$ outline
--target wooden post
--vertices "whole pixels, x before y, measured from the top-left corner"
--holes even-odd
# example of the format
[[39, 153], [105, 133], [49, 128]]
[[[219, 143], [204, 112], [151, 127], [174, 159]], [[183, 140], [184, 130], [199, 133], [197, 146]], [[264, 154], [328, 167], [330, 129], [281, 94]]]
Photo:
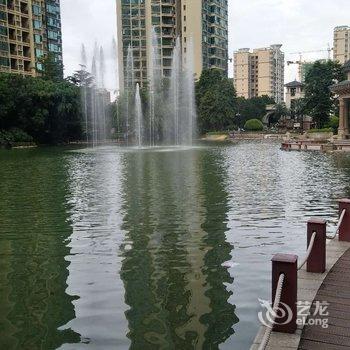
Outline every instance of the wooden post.
[[284, 254], [277, 254], [272, 259], [272, 302], [274, 301], [279, 278], [281, 274], [285, 275], [283, 287], [282, 289], [280, 309], [285, 313], [284, 317], [277, 317], [273, 329], [274, 331], [286, 333], [295, 333], [297, 326], [296, 322], [297, 316], [297, 262], [298, 258], [296, 255]]
[[318, 273], [324, 273], [326, 269], [326, 229], [327, 225], [326, 220], [318, 218], [313, 218], [308, 221], [307, 226], [307, 248], [309, 246], [313, 233], [316, 232], [314, 243], [311, 253], [307, 262], [307, 272]]
[[350, 242], [350, 199], [342, 199], [338, 201], [339, 203], [339, 218], [345, 208], [345, 212], [346, 210], [341, 226], [340, 224], [339, 233], [339, 241], [345, 241]]

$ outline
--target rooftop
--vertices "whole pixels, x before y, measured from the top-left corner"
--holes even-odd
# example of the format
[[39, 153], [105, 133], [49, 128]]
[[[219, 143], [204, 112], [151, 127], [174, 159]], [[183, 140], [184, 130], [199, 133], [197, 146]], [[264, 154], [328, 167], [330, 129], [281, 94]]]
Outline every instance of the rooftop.
[[289, 83], [285, 84], [285, 87], [290, 88], [303, 87], [304, 85], [304, 84], [296, 80], [293, 81]]

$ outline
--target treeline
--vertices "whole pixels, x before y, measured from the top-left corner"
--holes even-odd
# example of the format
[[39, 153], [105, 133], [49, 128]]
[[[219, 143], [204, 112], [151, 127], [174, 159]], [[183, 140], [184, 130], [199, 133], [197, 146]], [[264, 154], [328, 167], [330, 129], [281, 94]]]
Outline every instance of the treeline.
[[54, 61], [52, 57], [48, 57], [43, 63], [44, 71], [40, 77], [25, 77], [15, 74], [0, 73], [0, 144], [10, 145], [15, 142], [33, 142], [43, 144], [58, 144], [81, 139], [82, 131], [80, 99], [80, 92], [78, 87], [62, 78], [62, 68]]
[[238, 96], [237, 98], [232, 79], [227, 78], [219, 69], [210, 69], [204, 70], [199, 81], [196, 84], [196, 97], [199, 131], [202, 133], [216, 131], [233, 130], [239, 128], [244, 128], [248, 120], [255, 119], [261, 120], [266, 113], [266, 106], [270, 104], [275, 104], [274, 100], [267, 96], [258, 97], [247, 99]]
[[[250, 99], [246, 99], [238, 96], [237, 98], [232, 79], [227, 78], [219, 69], [209, 69], [203, 71], [201, 76], [195, 87], [197, 116], [198, 118], [198, 130], [200, 134], [213, 131], [221, 131], [234, 130], [238, 128], [244, 128], [248, 120], [255, 119], [261, 120], [266, 113], [266, 106], [269, 104], [274, 104], [274, 100], [267, 96], [258, 97]], [[125, 131], [125, 103], [126, 97], [123, 93], [113, 105], [115, 128], [121, 136]], [[147, 87], [140, 90], [143, 110], [148, 112], [149, 108], [149, 93]], [[162, 106], [162, 111], [156, 110], [156, 120], [160, 121], [163, 115], [169, 112], [166, 104], [158, 101], [157, 105]], [[162, 86], [166, 89], [169, 83], [165, 77], [162, 82]], [[129, 103], [129, 108], [133, 109], [133, 99]], [[280, 109], [284, 109], [282, 105]]]
[[[41, 144], [57, 144], [84, 139], [85, 132], [81, 107], [81, 92], [79, 87], [92, 85], [91, 76], [85, 76], [81, 70], [71, 77], [64, 79], [62, 75], [62, 69], [49, 57], [43, 64], [44, 69], [40, 77], [25, 77], [13, 74], [0, 73], [0, 145], [15, 142], [33, 142]], [[224, 131], [244, 128], [249, 120], [253, 119], [262, 120], [266, 112], [266, 106], [275, 102], [268, 96], [247, 99], [237, 97], [232, 80], [225, 77], [223, 73], [216, 69], [204, 70], [199, 80], [196, 84], [196, 103], [199, 132]], [[284, 105], [278, 105], [274, 119], [276, 123], [281, 116], [288, 115], [294, 117], [306, 115], [313, 117], [316, 127], [321, 128], [337, 125], [338, 103], [336, 98], [328, 88], [335, 83], [345, 79], [341, 65], [332, 61], [316, 61], [306, 76], [305, 89], [305, 98], [301, 99], [294, 105], [292, 110], [287, 110]], [[111, 128], [115, 130], [114, 136], [124, 137], [123, 122], [125, 111], [121, 108], [124, 96], [120, 96], [116, 102], [108, 107], [114, 116]], [[141, 93], [144, 110], [148, 108], [149, 98], [146, 88]]]
[[[267, 96], [258, 97], [247, 99], [241, 97], [237, 97], [232, 80], [224, 76], [219, 70], [213, 69], [203, 71], [202, 75], [196, 86], [196, 94], [198, 118], [200, 132], [220, 131], [244, 128], [251, 124], [252, 119], [259, 121], [266, 115], [266, 105], [275, 104], [273, 99]], [[330, 86], [340, 81], [345, 80], [345, 75], [340, 64], [331, 60], [316, 61], [311, 67], [306, 76], [305, 85], [305, 97], [296, 101], [296, 102], [289, 111], [284, 104], [277, 104], [275, 114], [270, 122], [273, 124], [278, 122], [282, 116], [294, 118], [302, 117], [306, 115], [312, 117], [315, 127], [320, 128], [330, 127], [331, 128], [336, 128], [339, 109], [337, 97], [330, 91]]]

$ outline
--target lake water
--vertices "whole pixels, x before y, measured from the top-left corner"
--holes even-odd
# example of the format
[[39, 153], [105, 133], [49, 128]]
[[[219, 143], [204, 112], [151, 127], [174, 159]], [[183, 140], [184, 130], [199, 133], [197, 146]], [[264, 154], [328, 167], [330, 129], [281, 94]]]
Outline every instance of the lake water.
[[113, 147], [90, 150], [71, 150], [63, 148], [0, 151], [0, 349], [104, 349], [249, 349], [259, 326], [257, 314], [260, 310], [258, 298], [270, 299], [270, 258], [275, 253], [282, 252], [303, 254], [306, 244], [306, 221], [311, 215], [330, 219], [330, 233], [337, 216], [337, 198], [350, 196], [350, 156], [338, 154], [280, 152], [278, 143], [254, 141], [225, 145], [205, 145], [188, 149], [129, 150]]

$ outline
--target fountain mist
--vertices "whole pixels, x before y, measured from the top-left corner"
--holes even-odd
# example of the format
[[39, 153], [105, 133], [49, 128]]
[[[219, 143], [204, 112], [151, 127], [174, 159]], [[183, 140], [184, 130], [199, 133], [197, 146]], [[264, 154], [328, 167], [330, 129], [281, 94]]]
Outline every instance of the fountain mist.
[[[153, 27], [152, 34], [152, 44], [151, 57], [148, 68], [149, 82], [149, 100], [148, 113], [144, 113], [144, 116], [149, 118], [149, 129], [149, 146], [161, 145], [180, 146], [192, 144], [195, 131], [196, 115], [194, 85], [194, 81], [193, 44], [192, 40], [188, 40], [186, 46], [186, 55], [182, 55], [182, 50], [180, 38], [177, 38], [172, 55], [171, 76], [162, 80], [161, 67], [161, 61], [159, 43], [159, 37]], [[164, 82], [168, 79], [167, 83]]]
[[136, 86], [135, 100], [136, 116], [136, 128], [135, 126], [136, 132], [136, 139], [138, 147], [142, 147], [143, 145], [143, 118], [141, 101], [140, 94], [140, 88], [138, 83]]
[[106, 142], [109, 128], [110, 128], [110, 117], [108, 111], [108, 106], [110, 103], [110, 95], [105, 86], [105, 78], [107, 69], [104, 55], [104, 51], [102, 47], [98, 48], [97, 42], [94, 47], [91, 63], [90, 73], [87, 68], [88, 66], [86, 51], [84, 45], [82, 45], [81, 54], [81, 70], [77, 73], [79, 77], [79, 82], [81, 89], [81, 101], [84, 118], [84, 126], [87, 143], [92, 145], [93, 147]]

